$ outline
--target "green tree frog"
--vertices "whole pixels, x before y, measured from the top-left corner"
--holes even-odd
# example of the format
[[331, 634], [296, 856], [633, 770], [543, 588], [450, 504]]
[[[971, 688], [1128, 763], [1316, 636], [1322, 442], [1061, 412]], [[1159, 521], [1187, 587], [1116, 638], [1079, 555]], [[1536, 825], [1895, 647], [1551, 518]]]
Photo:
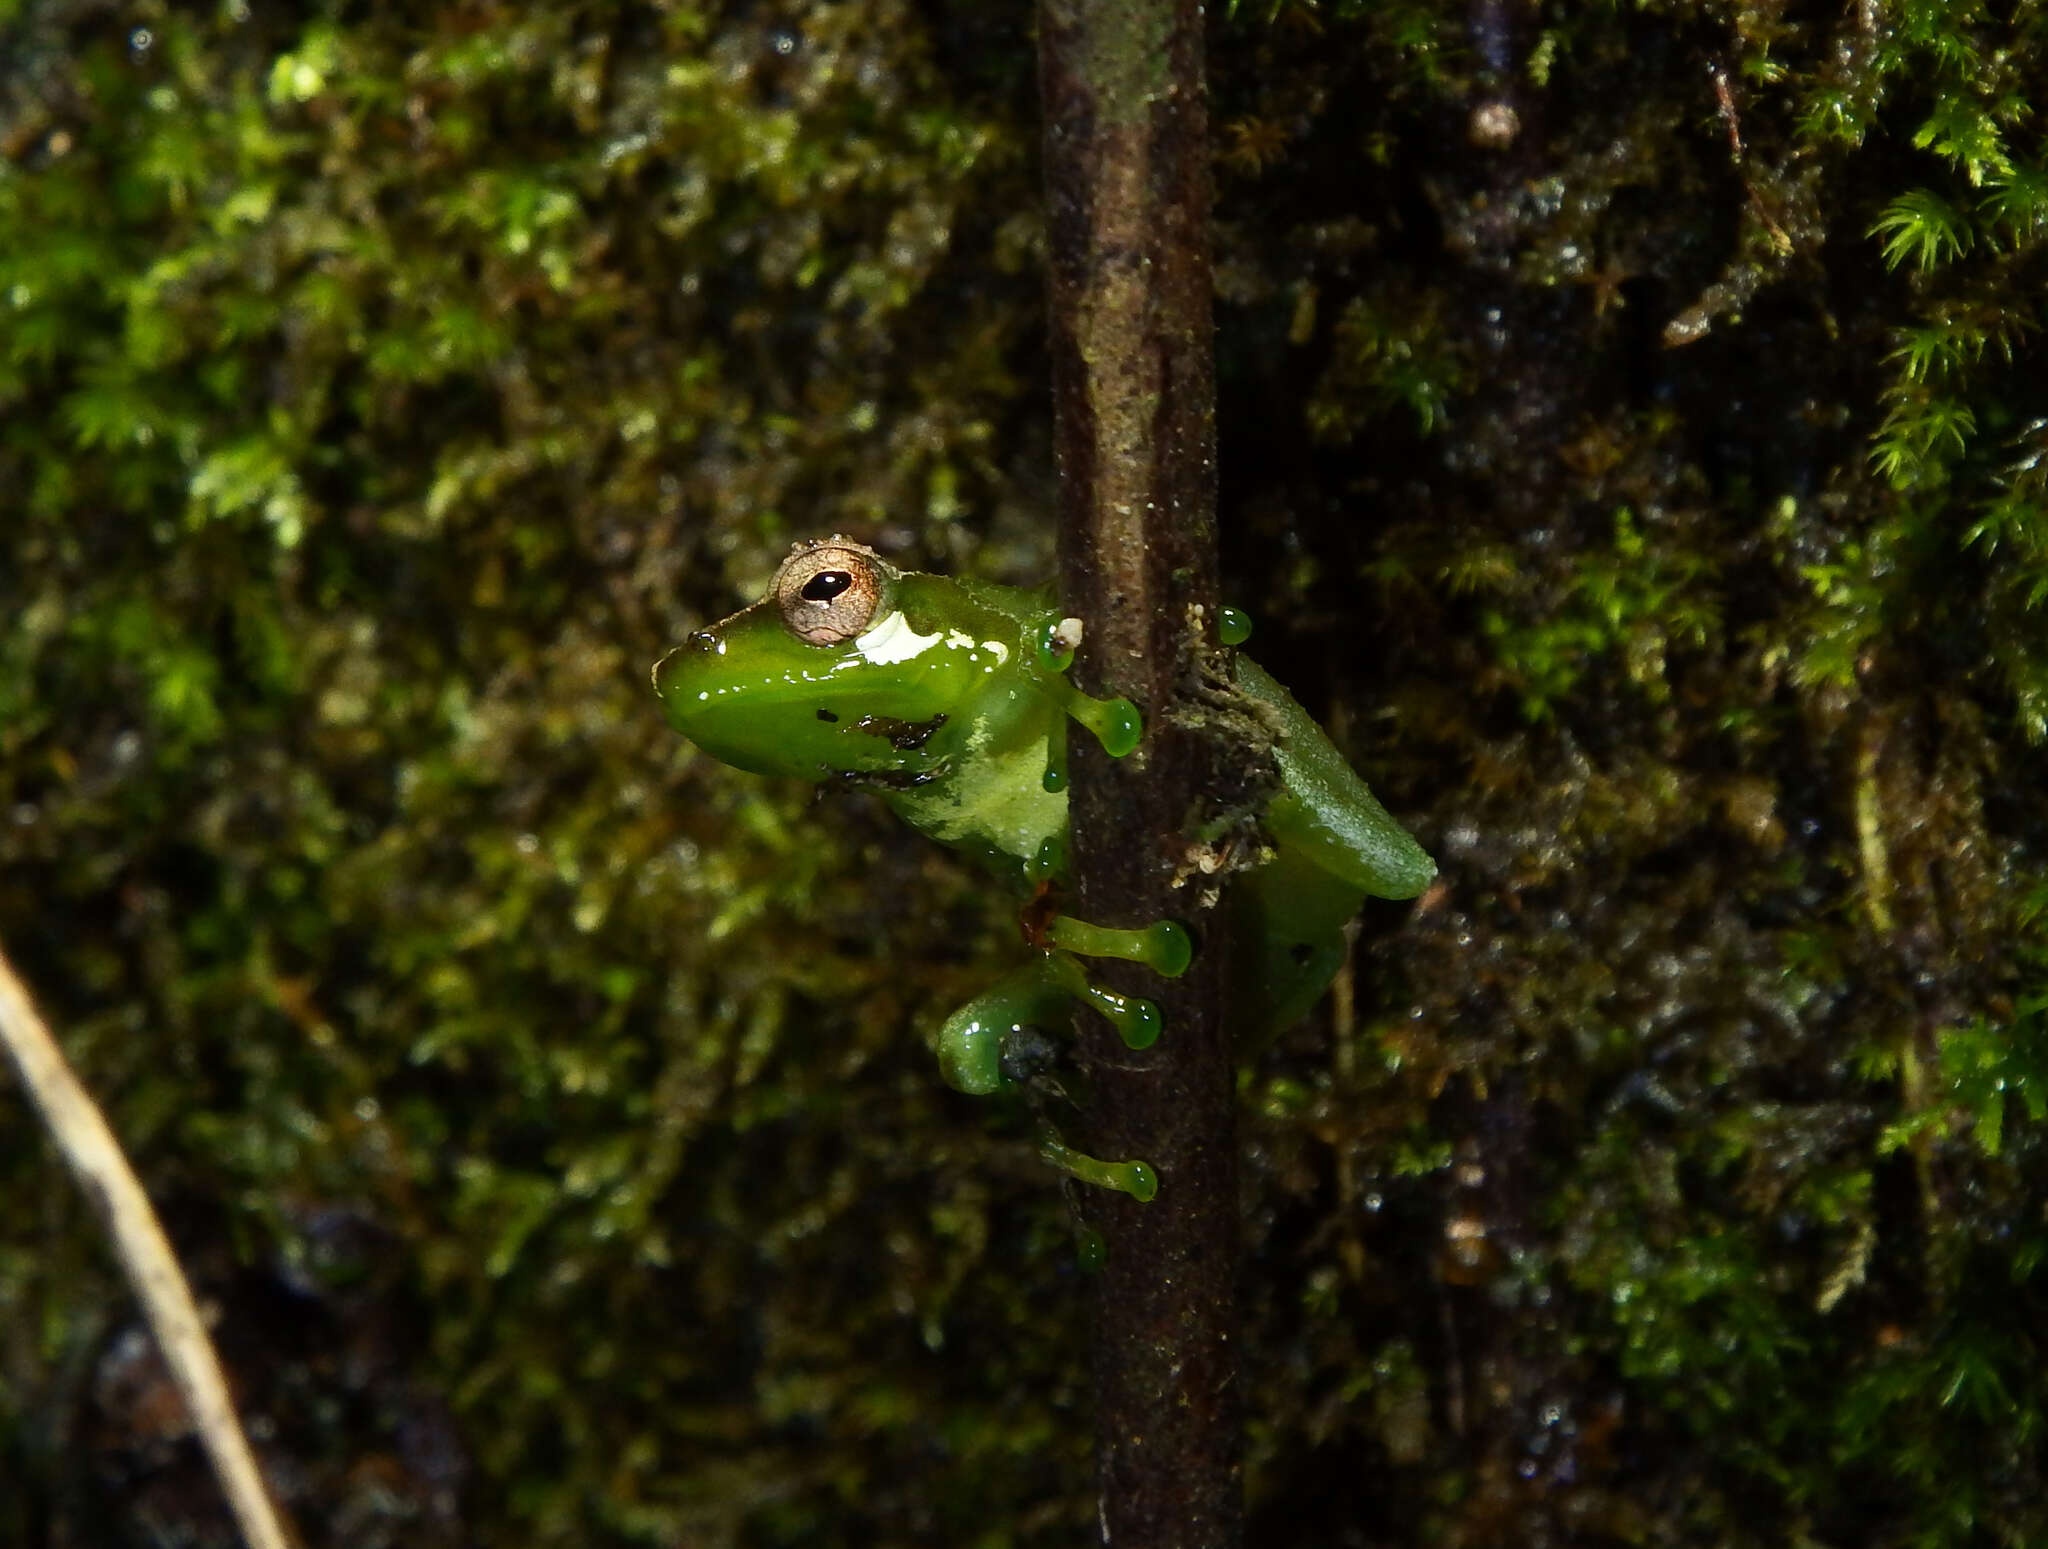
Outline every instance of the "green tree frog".
[[[1162, 1031], [1155, 1006], [1090, 985], [1078, 956], [1119, 956], [1174, 976], [1189, 963], [1188, 932], [1170, 920], [1137, 931], [1097, 927], [1042, 906], [1063, 879], [1067, 815], [1065, 763], [1069, 723], [1083, 725], [1113, 757], [1130, 753], [1142, 735], [1134, 706], [1086, 696], [1066, 678], [1080, 630], [1038, 591], [898, 570], [868, 547], [840, 537], [796, 545], [760, 601], [695, 634], [655, 666], [653, 683], [671, 725], [708, 754], [743, 771], [871, 785], [909, 824], [1034, 890], [1039, 903], [1025, 912], [1035, 960], [947, 1018], [936, 1042], [943, 1075], [956, 1089], [984, 1095], [1026, 1080], [1047, 1046], [1039, 1031], [1065, 1026], [1076, 1001], [1095, 1006], [1133, 1048], [1150, 1045]], [[1242, 956], [1238, 993], [1254, 1026], [1276, 1029], [1302, 1014], [1325, 989], [1344, 956], [1343, 928], [1366, 896], [1416, 897], [1436, 874], [1433, 860], [1391, 816], [1287, 690], [1242, 653], [1235, 654], [1234, 685], [1270, 733], [1279, 781], [1259, 818], [1271, 858], [1237, 877], [1230, 894]], [[1157, 1184], [1144, 1162], [1099, 1162], [1048, 1141], [1047, 1159], [1080, 1178], [1149, 1199]]]

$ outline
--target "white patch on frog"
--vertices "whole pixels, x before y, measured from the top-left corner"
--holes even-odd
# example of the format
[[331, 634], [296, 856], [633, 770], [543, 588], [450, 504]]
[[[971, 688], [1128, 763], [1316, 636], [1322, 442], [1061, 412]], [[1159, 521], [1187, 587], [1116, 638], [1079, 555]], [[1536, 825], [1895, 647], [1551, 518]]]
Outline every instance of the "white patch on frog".
[[852, 642], [863, 659], [872, 665], [887, 665], [910, 661], [941, 642], [948, 649], [989, 652], [996, 658], [990, 670], [1005, 664], [1009, 655], [1009, 648], [1000, 641], [976, 641], [972, 635], [957, 629], [923, 635], [917, 633], [900, 610], [891, 613]]
[[992, 653], [995, 661], [983, 671], [993, 671], [1005, 664], [1009, 655], [1008, 647], [999, 640], [976, 641], [971, 635], [956, 629], [949, 632], [946, 637], [946, 644], [951, 648]]
[[902, 611], [897, 609], [854, 640], [855, 648], [866, 661], [875, 665], [888, 665], [913, 659], [941, 641], [942, 634], [920, 635], [911, 627]]

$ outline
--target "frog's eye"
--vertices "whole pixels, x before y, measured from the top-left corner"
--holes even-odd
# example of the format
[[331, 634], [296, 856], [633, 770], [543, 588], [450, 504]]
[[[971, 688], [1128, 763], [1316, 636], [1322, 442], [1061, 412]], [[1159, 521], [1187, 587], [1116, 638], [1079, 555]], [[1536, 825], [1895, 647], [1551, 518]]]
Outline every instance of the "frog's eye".
[[885, 565], [870, 549], [840, 541], [830, 541], [799, 550], [784, 562], [775, 579], [774, 594], [787, 628], [800, 639], [812, 645], [837, 645], [866, 631], [881, 603], [887, 572]]

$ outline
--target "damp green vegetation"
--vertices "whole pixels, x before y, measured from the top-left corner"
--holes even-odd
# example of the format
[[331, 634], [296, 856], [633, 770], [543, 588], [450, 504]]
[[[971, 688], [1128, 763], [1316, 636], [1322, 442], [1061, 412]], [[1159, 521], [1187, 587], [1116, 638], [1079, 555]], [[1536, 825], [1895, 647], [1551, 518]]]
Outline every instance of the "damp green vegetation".
[[[1053, 553], [1033, 70], [1025, 16], [896, 4], [181, 7], [0, 1], [0, 932], [126, 1142], [199, 1285], [277, 1481], [313, 1544], [1070, 1545], [1091, 1530], [1083, 1265], [1118, 1250], [1041, 1165], [1035, 1115], [945, 1089], [925, 1042], [1014, 956], [1014, 911], [872, 799], [737, 775], [672, 736], [646, 682], [657, 656], [759, 593], [793, 538], [845, 530], [907, 567], [1037, 582]], [[2048, 1323], [2048, 343], [2048, 14], [1941, 0], [1833, 7], [1260, 2], [1213, 23], [1220, 460], [1229, 599], [1259, 620], [1259, 657], [1325, 724], [1442, 870], [1418, 905], [1368, 904], [1348, 976], [1299, 1027], [1244, 1050], [1251, 1527], [1256, 1542], [1951, 1547], [2048, 1542], [2041, 1331]], [[0, 1088], [0, 1542], [226, 1545], [229, 1531], [95, 1228], [12, 1089]]]
[[[1670, 700], [1670, 649], [1705, 651], [1718, 637], [1721, 593], [1708, 568], [1712, 559], [1694, 547], [1650, 544], [1626, 507], [1616, 511], [1611, 544], [1585, 549], [1540, 616], [1531, 623], [1524, 608], [1491, 607], [1478, 616], [1480, 632], [1511, 665], [1519, 687], [1522, 712], [1530, 721], [1548, 720], [1595, 662], [1619, 664], [1627, 680], [1651, 704]], [[1486, 546], [1460, 556], [1444, 577], [1451, 586], [1476, 592], [1495, 588], [1511, 591], [1524, 580], [1512, 557]]]

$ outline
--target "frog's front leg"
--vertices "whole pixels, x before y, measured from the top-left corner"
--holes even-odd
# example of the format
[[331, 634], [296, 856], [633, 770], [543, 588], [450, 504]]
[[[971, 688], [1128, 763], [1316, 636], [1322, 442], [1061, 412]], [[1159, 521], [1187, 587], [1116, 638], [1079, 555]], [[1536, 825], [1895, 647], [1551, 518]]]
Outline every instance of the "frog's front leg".
[[[1079, 619], [1047, 620], [1038, 632], [1036, 646], [1040, 685], [1064, 712], [1064, 720], [1050, 732], [1044, 784], [1048, 791], [1064, 790], [1067, 780], [1065, 718], [1089, 728], [1110, 756], [1121, 759], [1135, 749], [1142, 736], [1142, 719], [1135, 705], [1125, 698], [1098, 700], [1084, 693], [1066, 677], [1080, 638]], [[1025, 932], [1035, 946], [1059, 948], [1085, 956], [1110, 957], [1139, 963], [1166, 977], [1179, 977], [1192, 959], [1192, 942], [1185, 929], [1173, 921], [1159, 921], [1136, 930], [1099, 926], [1058, 914], [1038, 922], [1027, 912]], [[1050, 840], [1025, 870], [1032, 879], [1041, 881], [1065, 868], [1059, 840]]]
[[[1097, 699], [1083, 692], [1066, 677], [1081, 636], [1081, 621], [1074, 618], [1047, 620], [1038, 632], [1036, 643], [1037, 678], [1043, 690], [1067, 716], [1088, 729], [1111, 757], [1122, 758], [1134, 750], [1142, 737], [1142, 717], [1136, 706], [1127, 698]], [[1045, 785], [1048, 790], [1062, 789], [1065, 783], [1064, 736], [1053, 737]]]
[[1173, 920], [1161, 920], [1140, 928], [1103, 927], [1065, 915], [1054, 915], [1043, 927], [1044, 940], [1057, 948], [1084, 956], [1113, 958], [1138, 963], [1169, 979], [1184, 974], [1193, 959], [1193, 944], [1187, 929]]

